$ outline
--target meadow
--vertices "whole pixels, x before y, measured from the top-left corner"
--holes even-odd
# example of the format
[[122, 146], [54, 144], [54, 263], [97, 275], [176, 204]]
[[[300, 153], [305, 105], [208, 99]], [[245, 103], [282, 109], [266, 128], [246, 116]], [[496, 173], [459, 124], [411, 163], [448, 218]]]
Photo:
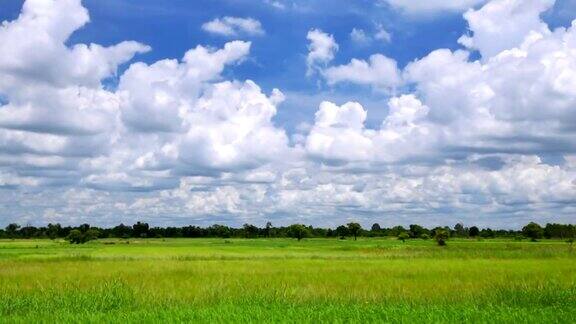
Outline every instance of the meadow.
[[379, 238], [361, 238], [357, 240], [319, 239], [294, 240], [290, 239], [103, 239], [80, 245], [72, 245], [62, 240], [0, 240], [0, 322], [133, 322], [322, 322], [339, 323], [362, 322], [463, 322], [486, 323], [503, 322], [516, 323], [573, 322], [576, 314], [576, 249], [563, 241], [547, 240], [533, 242], [498, 239], [482, 240], [462, 239], [449, 241], [447, 247], [440, 247], [430, 240], [409, 240], [404, 243], [395, 239]]

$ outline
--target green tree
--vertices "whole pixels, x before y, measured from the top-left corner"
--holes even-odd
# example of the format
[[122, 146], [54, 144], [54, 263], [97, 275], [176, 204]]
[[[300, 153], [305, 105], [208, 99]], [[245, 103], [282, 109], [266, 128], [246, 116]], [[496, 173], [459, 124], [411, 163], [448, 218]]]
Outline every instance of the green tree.
[[140, 237], [144, 238], [148, 236], [149, 228], [149, 224], [147, 223], [142, 222], [138, 221], [137, 223], [132, 226], [132, 233], [134, 237]]
[[84, 243], [84, 237], [83, 233], [79, 230], [77, 229], [72, 229], [67, 237], [67, 240], [72, 244], [80, 244]]
[[382, 234], [382, 230], [381, 226], [377, 223], [374, 223], [371, 227], [371, 231], [374, 236], [380, 236]]
[[21, 226], [15, 223], [10, 223], [5, 229], [5, 230], [7, 234], [10, 239], [13, 239], [17, 236], [17, 232], [20, 227]]
[[472, 237], [478, 237], [480, 235], [480, 231], [478, 227], [474, 226], [472, 226], [471, 228], [470, 226], [469, 232], [469, 236]]
[[254, 225], [250, 224], [244, 224], [243, 227], [244, 234], [246, 238], [253, 238], [257, 237], [259, 228]]
[[445, 246], [446, 244], [446, 239], [447, 241], [449, 237], [449, 233], [447, 230], [443, 229], [438, 229], [435, 231], [435, 235], [434, 237], [436, 241], [439, 246]]
[[52, 223], [48, 224], [46, 232], [47, 232], [47, 236], [52, 240], [56, 239], [61, 229], [61, 225], [59, 224], [50, 224]]
[[463, 224], [461, 223], [457, 223], [454, 227], [454, 231], [457, 237], [465, 237], [469, 235], [469, 229], [465, 228]]
[[83, 239], [84, 243], [92, 240], [96, 240], [100, 235], [100, 231], [94, 228], [90, 228], [84, 233], [84, 237]]
[[271, 222], [269, 220], [266, 224], [264, 231], [266, 237], [268, 237], [268, 238], [272, 236], [273, 228], [273, 226]]
[[400, 241], [405, 242], [405, 240], [409, 239], [410, 237], [410, 235], [406, 232], [402, 232], [398, 234], [398, 240], [402, 240]]
[[412, 238], [417, 238], [421, 236], [423, 234], [429, 234], [429, 231], [423, 227], [419, 225], [415, 224], [411, 224], [409, 227], [409, 233], [408, 233], [411, 237]]
[[349, 232], [347, 227], [343, 225], [341, 225], [337, 227], [335, 231], [337, 235], [343, 238], [349, 235]]
[[293, 224], [288, 227], [288, 231], [287, 232], [288, 236], [292, 238], [296, 238], [299, 241], [304, 238], [309, 236], [309, 232], [308, 228], [304, 225], [300, 224]]
[[362, 229], [361, 225], [358, 223], [350, 222], [352, 223], [348, 223], [347, 226], [349, 232], [354, 238], [354, 240], [357, 240], [357, 237]]
[[538, 239], [542, 238], [544, 232], [542, 227], [538, 224], [534, 222], [530, 222], [530, 223], [523, 227], [522, 230], [522, 234], [527, 237], [531, 239], [531, 241], [536, 242]]

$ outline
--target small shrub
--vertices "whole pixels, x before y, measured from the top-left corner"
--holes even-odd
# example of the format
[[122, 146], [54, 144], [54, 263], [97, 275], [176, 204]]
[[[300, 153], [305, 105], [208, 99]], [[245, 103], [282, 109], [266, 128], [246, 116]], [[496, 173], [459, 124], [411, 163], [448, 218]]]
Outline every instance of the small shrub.
[[405, 242], [405, 240], [409, 239], [410, 237], [410, 236], [407, 232], [403, 232], [398, 235], [398, 240], [402, 240], [400, 241]]
[[434, 238], [439, 246], [446, 246], [446, 240], [448, 240], [449, 236], [448, 232], [447, 231], [442, 229], [437, 229], [439, 230], [436, 230]]

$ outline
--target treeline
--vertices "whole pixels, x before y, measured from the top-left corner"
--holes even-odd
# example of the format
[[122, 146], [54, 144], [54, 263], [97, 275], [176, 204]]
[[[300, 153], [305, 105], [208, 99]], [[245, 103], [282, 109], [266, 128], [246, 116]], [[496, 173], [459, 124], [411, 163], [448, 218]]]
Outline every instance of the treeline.
[[25, 239], [36, 238], [67, 238], [73, 243], [81, 243], [98, 238], [243, 238], [265, 238], [288, 237], [300, 239], [308, 237], [326, 238], [335, 237], [343, 238], [350, 237], [397, 237], [402, 240], [411, 239], [427, 239], [436, 237], [439, 232], [445, 237], [466, 238], [473, 238], [477, 237], [488, 238], [502, 237], [517, 238], [528, 238], [535, 240], [542, 238], [573, 239], [576, 235], [576, 225], [547, 224], [543, 227], [535, 223], [531, 223], [525, 226], [520, 230], [502, 230], [486, 228], [481, 229], [475, 226], [467, 227], [460, 223], [452, 227], [442, 227], [428, 228], [414, 224], [407, 227], [397, 226], [390, 228], [385, 228], [376, 223], [368, 229], [363, 228], [357, 223], [350, 223], [333, 228], [325, 228], [309, 226], [298, 224], [282, 227], [277, 227], [268, 222], [263, 228], [250, 224], [245, 224], [240, 228], [236, 228], [217, 224], [207, 227], [192, 226], [174, 227], [152, 227], [144, 222], [138, 222], [130, 226], [122, 224], [111, 228], [101, 228], [85, 224], [75, 227], [50, 224], [44, 227], [26, 226], [11, 224], [4, 229], [0, 229], [0, 238], [11, 239], [21, 238]]

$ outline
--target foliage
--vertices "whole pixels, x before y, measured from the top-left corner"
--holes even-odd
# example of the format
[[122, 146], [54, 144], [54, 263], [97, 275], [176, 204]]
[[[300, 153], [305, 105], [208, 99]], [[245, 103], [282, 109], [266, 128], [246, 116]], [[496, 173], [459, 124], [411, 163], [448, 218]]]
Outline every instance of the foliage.
[[434, 238], [439, 246], [445, 246], [446, 244], [446, 240], [448, 240], [449, 236], [449, 232], [444, 229], [437, 229], [435, 232]]
[[473, 226], [469, 228], [469, 236], [472, 237], [478, 237], [480, 235], [480, 231], [478, 227], [474, 226]]
[[410, 236], [407, 232], [403, 232], [398, 235], [398, 240], [402, 240], [400, 241], [404, 242], [411, 237]]
[[355, 241], [357, 238], [357, 236], [359, 236], [362, 229], [361, 225], [358, 223], [352, 222], [347, 224], [348, 231], [354, 238]]
[[[90, 229], [98, 230], [98, 238], [167, 238], [171, 237], [194, 238], [208, 238], [212, 237], [227, 238], [275, 238], [290, 237], [290, 226], [274, 226], [269, 221], [261, 228], [252, 224], [244, 224], [240, 229], [220, 224], [216, 224], [206, 227], [191, 225], [180, 227], [152, 227], [147, 223], [140, 221], [133, 225], [120, 224], [111, 228], [100, 228], [85, 224], [74, 227], [57, 224], [49, 224], [43, 227], [37, 227], [29, 225], [22, 227], [17, 224], [9, 224], [4, 230], [0, 229], [0, 238], [9, 238], [13, 239], [24, 238], [28, 239], [41, 238], [55, 239], [60, 238], [67, 238], [72, 230], [76, 229], [85, 234]], [[339, 225], [336, 229], [307, 226], [307, 237], [327, 238], [334, 237], [344, 238], [348, 236], [381, 237], [395, 237], [406, 232], [412, 238], [423, 238], [423, 235], [435, 236], [435, 230], [440, 228], [448, 231], [451, 237], [470, 237], [475, 238], [479, 236], [483, 238], [512, 238], [524, 235], [522, 231], [514, 230], [495, 230], [487, 228], [481, 230], [474, 226], [469, 228], [457, 226], [452, 230], [447, 227], [439, 227], [432, 230], [416, 224], [411, 224], [408, 229], [401, 226], [397, 226], [390, 228], [384, 228], [375, 222], [369, 231], [363, 230], [359, 223], [351, 223], [346, 225]], [[553, 224], [547, 224], [543, 232], [543, 237], [550, 239], [560, 239], [564, 240], [576, 237], [576, 229], [575, 225]]]
[[289, 237], [295, 238], [299, 241], [304, 238], [309, 236], [309, 232], [308, 228], [304, 225], [300, 224], [294, 224], [289, 227], [288, 233]]
[[79, 229], [75, 229], [70, 231], [69, 235], [67, 236], [67, 240], [72, 244], [83, 244], [89, 241], [97, 239], [99, 235], [100, 234], [98, 230], [94, 228], [87, 228], [89, 229], [84, 228], [86, 232], [83, 232]]
[[543, 237], [544, 231], [540, 225], [536, 223], [532, 222], [522, 228], [522, 231], [523, 235], [529, 238], [534, 242]]

